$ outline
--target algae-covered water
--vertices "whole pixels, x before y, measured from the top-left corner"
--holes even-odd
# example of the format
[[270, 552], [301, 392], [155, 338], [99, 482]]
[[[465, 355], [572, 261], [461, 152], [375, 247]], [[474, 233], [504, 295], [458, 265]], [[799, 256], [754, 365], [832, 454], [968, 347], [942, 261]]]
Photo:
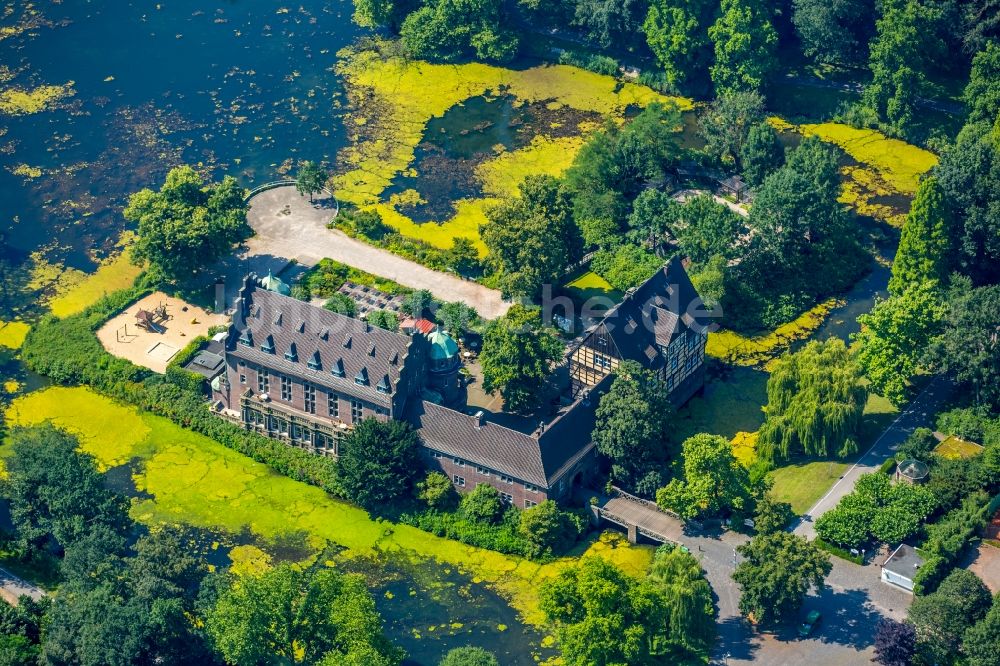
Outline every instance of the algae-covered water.
[[[310, 159], [330, 162], [343, 143], [339, 81], [333, 73], [337, 51], [357, 38], [360, 30], [350, 22], [351, 0], [328, 2], [308, 0], [287, 4], [236, 0], [208, 4], [194, 0], [142, 1], [17, 2], [5, 0], [0, 18], [0, 112], [0, 233], [7, 261], [17, 261], [42, 248], [47, 261], [87, 271], [112, 246], [124, 224], [118, 209], [128, 192], [157, 183], [168, 168], [182, 162], [200, 165], [217, 174], [233, 173], [247, 186], [273, 179], [288, 171], [290, 160]], [[53, 87], [40, 110], [8, 92], [29, 93], [27, 99], [41, 99]]]

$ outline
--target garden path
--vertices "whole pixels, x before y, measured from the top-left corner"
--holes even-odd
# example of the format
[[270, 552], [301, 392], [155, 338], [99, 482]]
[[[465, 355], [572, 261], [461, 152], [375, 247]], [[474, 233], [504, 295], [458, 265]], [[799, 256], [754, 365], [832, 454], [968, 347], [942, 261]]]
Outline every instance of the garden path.
[[305, 266], [313, 266], [325, 257], [396, 282], [412, 289], [426, 289], [443, 301], [462, 301], [476, 309], [480, 316], [490, 319], [503, 315], [511, 306], [498, 291], [487, 288], [475, 282], [433, 270], [387, 251], [349, 237], [341, 231], [326, 228], [336, 209], [330, 195], [315, 195], [313, 203], [290, 185], [267, 190], [252, 197], [247, 217], [256, 235], [247, 241], [246, 249], [238, 264], [253, 269], [287, 265], [292, 259]]

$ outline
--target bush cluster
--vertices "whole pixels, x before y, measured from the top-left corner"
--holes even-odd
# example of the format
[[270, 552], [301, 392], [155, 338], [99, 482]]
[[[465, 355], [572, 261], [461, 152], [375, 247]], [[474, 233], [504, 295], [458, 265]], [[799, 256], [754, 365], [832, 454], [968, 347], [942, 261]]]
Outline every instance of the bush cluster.
[[979, 491], [966, 498], [959, 507], [949, 512], [938, 522], [927, 527], [928, 538], [922, 549], [928, 556], [914, 578], [914, 592], [919, 595], [932, 593], [953, 568], [956, 562], [967, 546], [985, 524], [988, 516], [1000, 505], [1000, 495], [990, 502], [986, 493]]
[[597, 73], [616, 77], [619, 73], [620, 65], [616, 59], [605, 55], [600, 55], [569, 50], [564, 50], [559, 55], [558, 61], [561, 64], [571, 65]]

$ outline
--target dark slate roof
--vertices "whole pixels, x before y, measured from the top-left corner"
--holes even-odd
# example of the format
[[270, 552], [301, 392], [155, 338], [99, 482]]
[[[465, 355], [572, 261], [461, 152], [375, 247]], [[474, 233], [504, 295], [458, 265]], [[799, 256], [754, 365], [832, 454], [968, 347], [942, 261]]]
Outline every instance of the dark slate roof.
[[427, 401], [413, 402], [408, 409], [407, 419], [417, 430], [426, 445], [435, 450], [516, 478], [522, 481], [545, 488], [550, 487], [564, 467], [590, 448], [598, 396], [613, 379], [609, 376], [588, 395], [568, 406], [540, 431], [528, 433], [503, 426], [491, 420], [492, 414], [484, 413], [481, 425], [476, 417]]
[[[257, 287], [252, 277], [247, 279], [236, 303], [236, 310], [226, 348], [235, 357], [264, 365], [273, 369], [388, 408], [402, 369], [414, 338], [369, 325], [365, 322], [317, 307], [290, 297]], [[269, 341], [273, 342], [273, 354], [262, 349]], [[240, 339], [246, 339], [247, 330], [252, 347], [242, 344]], [[331, 369], [343, 367], [342, 377], [334, 374]], [[388, 392], [379, 392], [377, 386], [388, 386]], [[356, 384], [356, 378], [363, 378], [364, 384]], [[298, 360], [286, 359], [286, 354], [291, 355]]]
[[547, 485], [538, 440], [535, 436], [505, 427], [489, 420], [490, 414], [485, 414], [481, 425], [476, 417], [424, 400], [411, 402], [406, 418], [418, 431], [424, 443], [433, 449], [517, 478], [522, 481], [543, 487]]
[[199, 374], [209, 379], [213, 378], [221, 372], [224, 368], [224, 357], [217, 353], [202, 349], [184, 366], [186, 370]]
[[664, 361], [656, 345], [667, 346], [675, 339], [689, 329], [704, 334], [713, 321], [708, 310], [702, 303], [679, 258], [675, 257], [669, 261], [642, 285], [628, 292], [622, 301], [606, 313], [601, 322], [608, 331], [623, 358], [634, 360], [655, 371]]
[[906, 544], [901, 544], [897, 548], [884, 563], [883, 568], [891, 572], [911, 580], [913, 579], [919, 566], [921, 566], [924, 562], [923, 558], [918, 554], [914, 548]]

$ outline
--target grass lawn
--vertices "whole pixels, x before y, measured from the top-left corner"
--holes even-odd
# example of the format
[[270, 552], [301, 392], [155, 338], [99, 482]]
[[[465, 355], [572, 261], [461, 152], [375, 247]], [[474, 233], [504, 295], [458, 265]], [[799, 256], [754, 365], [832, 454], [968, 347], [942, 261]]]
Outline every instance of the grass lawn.
[[794, 512], [799, 515], [811, 508], [849, 467], [850, 463], [838, 461], [815, 460], [798, 463], [790, 463], [778, 468], [769, 474], [774, 483], [773, 492], [778, 499], [790, 503]]
[[947, 459], [953, 459], [968, 458], [980, 454], [984, 447], [975, 443], [962, 440], [954, 436], [949, 436], [938, 445], [934, 450], [935, 453]]
[[582, 304], [591, 298], [597, 297], [608, 298], [617, 303], [621, 300], [622, 294], [616, 290], [601, 276], [591, 271], [587, 271], [574, 277], [571, 281], [567, 282], [564, 287], [576, 301]]
[[764, 421], [761, 406], [767, 402], [766, 393], [767, 373], [752, 368], [725, 366], [716, 364], [711, 366], [703, 393], [694, 397], [678, 411], [672, 426], [672, 436], [679, 442], [698, 433], [718, 434], [730, 439], [741, 432], [754, 433]]
[[[153, 497], [133, 500], [131, 514], [144, 525], [176, 524], [235, 533], [247, 530], [264, 544], [292, 540], [306, 545], [314, 557], [331, 544], [345, 548], [342, 558], [381, 556], [418, 562], [430, 560], [456, 568], [501, 592], [529, 623], [540, 627], [543, 621], [537, 605], [537, 585], [577, 558], [567, 557], [545, 565], [443, 539], [411, 527], [374, 519], [357, 507], [334, 499], [318, 488], [286, 478], [204, 436], [185, 430], [167, 420], [112, 401], [83, 387], [55, 387], [23, 396], [14, 401], [6, 414], [10, 425], [33, 425], [47, 420], [80, 436], [82, 450], [94, 455], [103, 470], [135, 460], [133, 479], [137, 490]], [[579, 547], [577, 554], [590, 553], [609, 558], [636, 573], [645, 571], [652, 559], [651, 547], [634, 547], [604, 539]]]
[[[779, 499], [790, 503], [796, 514], [802, 514], [815, 504], [856, 459], [858, 455], [852, 455], [846, 460], [818, 460], [808, 459], [792, 462], [779, 467], [769, 474], [774, 483], [773, 492]], [[886, 399], [874, 394], [870, 394], [865, 408], [859, 452], [866, 451], [898, 415], [898, 410]]]

